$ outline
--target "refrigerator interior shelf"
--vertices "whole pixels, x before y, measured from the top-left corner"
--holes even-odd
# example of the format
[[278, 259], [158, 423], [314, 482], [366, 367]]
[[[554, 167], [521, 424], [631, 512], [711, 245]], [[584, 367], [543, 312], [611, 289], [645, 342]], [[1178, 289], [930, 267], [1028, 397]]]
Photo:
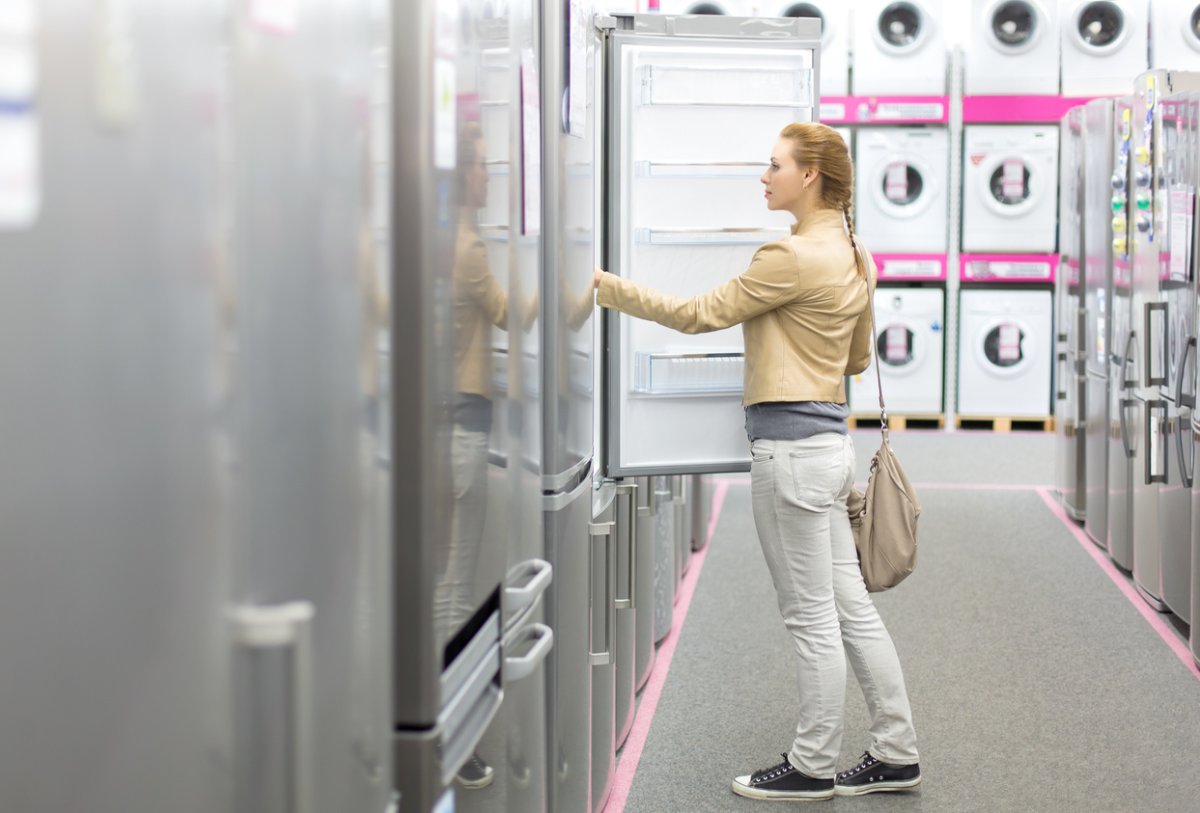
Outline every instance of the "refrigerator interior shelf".
[[501, 159], [493, 159], [484, 162], [489, 176], [504, 176], [508, 175], [510, 171], [509, 167], [510, 161]]
[[687, 353], [661, 353], [639, 352], [635, 354], [633, 393], [645, 395], [702, 395], [739, 393], [743, 390], [744, 356], [741, 351], [731, 352]]
[[767, 163], [759, 161], [745, 162], [728, 161], [724, 162], [665, 162], [641, 161], [636, 164], [637, 175], [641, 177], [695, 177], [700, 178], [723, 177], [758, 177], [767, 166]]
[[769, 69], [753, 67], [698, 67], [645, 65], [643, 69], [642, 105], [747, 107], [758, 108], [794, 108], [811, 109], [814, 105], [811, 69]]
[[779, 228], [747, 227], [707, 228], [703, 227], [680, 227], [676, 228], [643, 228], [635, 230], [635, 238], [638, 243], [658, 245], [691, 245], [704, 244], [708, 245], [759, 244], [772, 240], [784, 239], [788, 234], [788, 230]]
[[499, 242], [507, 242], [509, 239], [509, 227], [504, 224], [480, 224], [478, 228], [481, 238], [486, 241]]

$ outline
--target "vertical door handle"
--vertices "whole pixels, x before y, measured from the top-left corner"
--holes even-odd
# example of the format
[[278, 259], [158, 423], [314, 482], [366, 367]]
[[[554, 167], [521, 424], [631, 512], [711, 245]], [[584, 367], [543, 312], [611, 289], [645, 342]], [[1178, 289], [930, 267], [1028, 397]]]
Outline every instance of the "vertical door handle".
[[[1166, 483], [1166, 476], [1165, 472], [1167, 447], [1166, 448], [1165, 424], [1167, 408], [1165, 401], [1157, 399], [1145, 402], [1145, 410], [1146, 426], [1145, 430], [1146, 442], [1145, 484]], [[1158, 446], [1154, 446], [1154, 440], [1152, 429], [1156, 424], [1158, 428]], [[1160, 413], [1160, 417], [1156, 417], [1155, 412]], [[1159, 465], [1154, 465], [1156, 457]], [[1158, 470], [1161, 465], [1162, 471]]]
[[[1165, 335], [1167, 320], [1167, 302], [1150, 302], [1144, 304], [1144, 326], [1147, 339], [1145, 362], [1145, 386], [1168, 386], [1165, 353]], [[1155, 360], [1158, 359], [1160, 372], [1156, 375]], [[1159, 323], [1157, 327], [1153, 324], [1156, 313]], [[1161, 353], [1156, 353], [1156, 347], [1162, 347]]]
[[1132, 376], [1129, 373], [1136, 360], [1137, 347], [1135, 331], [1131, 331], [1128, 336], [1121, 365], [1121, 372], [1122, 380], [1119, 384], [1126, 389], [1135, 387], [1138, 385], [1136, 371]]
[[[1194, 359], [1198, 340], [1194, 337], [1188, 337], [1184, 353], [1179, 365], [1176, 387], [1175, 400], [1177, 405], [1192, 408], [1196, 407], [1196, 393], [1194, 387], [1191, 392], [1184, 392], [1184, 382], [1190, 378], [1186, 374], [1189, 358]], [[1190, 377], [1194, 385], [1195, 377], [1194, 373]]]
[[[615, 606], [617, 610], [636, 609], [636, 581], [637, 517], [639, 512], [637, 502], [637, 484], [631, 481], [617, 485], [618, 517], [623, 516], [626, 523], [627, 557], [627, 585], [628, 595], [624, 598], [617, 596]], [[624, 502], [624, 512], [620, 505]]]
[[1056, 381], [1057, 387], [1056, 400], [1063, 401], [1067, 399], [1067, 393], [1065, 385], [1066, 376], [1065, 371], [1068, 355], [1066, 351], [1057, 353], [1057, 370]]
[[1187, 459], [1184, 438], [1187, 434], [1189, 447], [1191, 443], [1191, 432], [1187, 431], [1184, 423], [1182, 411], [1177, 419], [1178, 424], [1175, 433], [1177, 458], [1179, 466], [1181, 485], [1187, 489], [1191, 489], [1193, 482], [1193, 473]]
[[[593, 666], [609, 665], [612, 661], [613, 647], [613, 624], [610, 612], [613, 602], [613, 583], [615, 579], [615, 545], [612, 540], [614, 525], [613, 521], [604, 523], [589, 523], [589, 533], [593, 546], [597, 538], [603, 538], [605, 545], [605, 562], [604, 615], [605, 619], [604, 648], [598, 651], [592, 649], [595, 641], [595, 624], [597, 604], [595, 586], [595, 573], [591, 574], [590, 585], [591, 642], [589, 646], [590, 661]], [[589, 546], [590, 564], [595, 565], [594, 547]]]
[[553, 632], [548, 626], [536, 622], [528, 625], [518, 640], [515, 644], [523, 643], [531, 638], [535, 638], [536, 642], [529, 652], [522, 656], [505, 658], [505, 685], [527, 678], [533, 674], [552, 648], [554, 639]]
[[[238, 765], [250, 775], [238, 777], [236, 798], [240, 813], [257, 813], [276, 808], [282, 813], [313, 813], [311, 790], [312, 691], [311, 686], [311, 631], [314, 608], [310, 602], [296, 602], [273, 606], [243, 605], [232, 610], [234, 639], [251, 669], [263, 671], [248, 682], [255, 695], [245, 719], [254, 720], [253, 710], [285, 698], [286, 722], [278, 742], [273, 743], [254, 738], [253, 746], [263, 753], [238, 755]], [[262, 775], [254, 769], [265, 764], [284, 765], [279, 788], [264, 787]], [[275, 654], [283, 657], [283, 669], [270, 670], [280, 666], [278, 659], [261, 657]]]
[[1127, 416], [1131, 408], [1135, 408], [1139, 405], [1136, 399], [1121, 399], [1119, 407], [1119, 416], [1120, 436], [1126, 459], [1132, 459], [1135, 455], [1135, 450], [1131, 444], [1131, 438]]

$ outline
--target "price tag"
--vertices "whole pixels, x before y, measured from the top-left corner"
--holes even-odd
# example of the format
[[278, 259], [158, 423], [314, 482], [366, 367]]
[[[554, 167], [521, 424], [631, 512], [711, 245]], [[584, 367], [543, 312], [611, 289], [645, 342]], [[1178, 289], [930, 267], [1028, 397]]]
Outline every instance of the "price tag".
[[887, 198], [895, 202], [906, 202], [908, 198], [908, 164], [902, 161], [890, 163], [887, 167], [885, 185], [885, 194]]
[[999, 327], [999, 336], [998, 359], [1005, 362], [1015, 362], [1020, 360], [1020, 329], [1014, 324], [1004, 324]]
[[1170, 279], [1177, 281], [1187, 281], [1190, 264], [1193, 193], [1186, 189], [1172, 189], [1169, 198], [1169, 273]]

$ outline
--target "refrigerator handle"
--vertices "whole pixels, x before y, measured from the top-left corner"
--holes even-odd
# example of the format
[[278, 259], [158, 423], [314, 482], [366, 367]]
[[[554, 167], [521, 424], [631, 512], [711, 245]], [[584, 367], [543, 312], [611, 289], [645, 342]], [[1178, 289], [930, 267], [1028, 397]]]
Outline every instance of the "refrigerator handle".
[[1068, 352], [1062, 351], [1057, 354], [1056, 387], [1056, 401], [1064, 401], [1067, 397], [1067, 393], [1065, 383], [1067, 378], [1066, 371], [1068, 356]]
[[1129, 410], [1137, 407], [1138, 403], [1137, 399], [1121, 399], [1119, 407], [1119, 416], [1120, 438], [1126, 459], [1132, 459], [1135, 455], [1135, 451], [1130, 442], [1129, 424], [1127, 417]]
[[1179, 366], [1176, 389], [1175, 400], [1177, 405], [1193, 408], [1196, 406], [1196, 393], [1194, 389], [1190, 392], [1184, 392], [1184, 382], [1190, 378], [1194, 384], [1196, 375], [1186, 376], [1189, 358], [1194, 359], [1198, 340], [1194, 337], [1189, 337]]
[[[627, 583], [628, 595], [623, 598], [618, 596], [615, 601], [615, 609], [620, 610], [636, 609], [636, 583], [637, 517], [639, 513], [637, 502], [637, 486], [635, 482], [630, 481], [617, 485], [618, 517], [624, 516], [626, 522], [627, 558]], [[622, 497], [625, 507], [622, 513]]]
[[[1167, 302], [1149, 302], [1144, 304], [1144, 328], [1147, 339], [1145, 351], [1145, 386], [1169, 386], [1165, 363], [1160, 363], [1161, 374], [1155, 375], [1155, 346], [1165, 348], [1165, 332], [1168, 321], [1167, 316]], [[1152, 323], [1155, 313], [1159, 314], [1159, 327], [1155, 330]], [[1161, 356], [1159, 362], [1166, 362]]]
[[[1167, 409], [1165, 400], [1157, 399], [1145, 402], [1146, 434], [1145, 484], [1162, 483], [1167, 483], [1165, 468], [1168, 450], [1166, 446], [1166, 429], [1165, 425]], [[1158, 438], [1159, 446], [1155, 446], [1152, 428], [1157, 425], [1158, 431]], [[1155, 418], [1156, 411], [1161, 413], [1161, 417]], [[1161, 465], [1162, 471], [1157, 470]]]
[[1128, 336], [1121, 365], [1121, 372], [1122, 380], [1119, 384], [1125, 388], [1132, 388], [1138, 385], [1136, 373], [1132, 376], [1129, 375], [1130, 368], [1135, 363], [1137, 350], [1136, 343], [1136, 331], [1131, 331]]
[[510, 684], [528, 677], [534, 673], [552, 649], [554, 638], [553, 631], [547, 626], [541, 623], [533, 623], [528, 625], [511, 648], [531, 638], [536, 638], [536, 642], [526, 655], [518, 657], [505, 657], [505, 685]]
[[[542, 559], [534, 558], [513, 566], [507, 574], [505, 591], [510, 617], [515, 618], [528, 607], [532, 606], [545, 591], [551, 582], [553, 570], [550, 563]], [[528, 579], [527, 583], [520, 587], [511, 587], [524, 579]]]
[[[282, 697], [287, 698], [287, 740], [278, 744], [279, 749], [286, 751], [281, 762], [287, 766], [286, 787], [275, 797], [289, 800], [286, 813], [313, 813], [310, 781], [312, 732], [311, 635], [314, 606], [307, 602], [294, 602], [272, 606], [242, 605], [232, 611], [234, 639], [248, 657], [287, 650], [286, 671], [278, 674], [277, 680], [253, 681], [259, 697], [253, 701], [268, 704]], [[247, 808], [246, 813], [260, 809], [259, 798], [262, 792], [254, 790], [262, 780], [258, 774], [238, 782], [239, 796]], [[262, 765], [269, 756], [239, 755], [236, 764], [248, 767]]]
[[[591, 649], [595, 639], [596, 597], [594, 572], [589, 582], [591, 594], [589, 604], [591, 609], [592, 631], [592, 641], [589, 645], [590, 662], [592, 666], [604, 666], [612, 663], [613, 625], [610, 610], [613, 604], [613, 583], [615, 579], [615, 546], [612, 539], [615, 523], [607, 522], [604, 523], [589, 523], [589, 533], [593, 546], [597, 537], [602, 537], [605, 542], [605, 577], [604, 600], [605, 617], [604, 648], [600, 652]], [[595, 564], [594, 548], [589, 545], [591, 564]]]
[[1193, 481], [1193, 472], [1190, 468], [1187, 459], [1184, 438], [1187, 434], [1187, 445], [1191, 446], [1192, 442], [1191, 433], [1188, 429], [1190, 424], [1190, 420], [1184, 421], [1182, 413], [1178, 419], [1178, 425], [1175, 433], [1177, 458], [1179, 466], [1181, 485], [1186, 489], [1191, 489]]

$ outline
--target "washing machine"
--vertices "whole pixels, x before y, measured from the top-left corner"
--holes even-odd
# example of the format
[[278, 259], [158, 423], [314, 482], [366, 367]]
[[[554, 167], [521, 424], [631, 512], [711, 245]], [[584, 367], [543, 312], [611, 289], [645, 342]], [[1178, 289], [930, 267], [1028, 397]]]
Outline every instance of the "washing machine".
[[850, 406], [855, 415], [875, 414], [878, 409], [878, 386], [875, 365], [881, 361], [880, 372], [888, 413], [904, 415], [934, 415], [942, 413], [944, 291], [940, 288], [891, 288], [884, 286], [875, 290], [875, 346], [871, 365], [863, 372], [852, 376], [850, 382]]
[[761, 5], [750, 0], [660, 0], [658, 13], [679, 15], [684, 14], [700, 14], [738, 16], [754, 16], [754, 6]]
[[1061, 92], [1064, 97], [1126, 94], [1131, 92], [1134, 79], [1147, 68], [1149, 13], [1148, 0], [1066, 0], [1061, 7]]
[[1151, 52], [1150, 67], [1177, 70], [1200, 70], [1200, 3], [1195, 0], [1151, 0], [1150, 47]]
[[965, 289], [960, 292], [958, 398], [958, 413], [963, 416], [1002, 417], [1046, 417], [1051, 411], [1051, 362], [1053, 350], [1052, 315], [1052, 293], [1048, 290]]
[[942, 17], [942, 0], [860, 0], [855, 6], [853, 21], [853, 39], [854, 65], [852, 91], [854, 95], [946, 95], [946, 44], [939, 21]]
[[1053, 95], [1059, 92], [1059, 53], [1060, 43], [1057, 0], [972, 0], [970, 12], [970, 27], [965, 55], [964, 92], [968, 95], [997, 95], [1020, 94]]
[[855, 214], [856, 232], [871, 251], [879, 253], [945, 253], [947, 249], [949, 141], [945, 128], [865, 127], [857, 130], [855, 147], [856, 163], [856, 195]]
[[966, 252], [1052, 253], [1056, 247], [1058, 127], [1054, 125], [966, 126], [964, 136], [962, 249]]
[[819, 93], [821, 97], [846, 96], [849, 92], [850, 38], [850, 25], [851, 13], [850, 4], [842, 0], [808, 0], [802, 3], [795, 0], [754, 0], [752, 6], [755, 13], [762, 16], [818, 18], [822, 24], [820, 64], [820, 82]]

